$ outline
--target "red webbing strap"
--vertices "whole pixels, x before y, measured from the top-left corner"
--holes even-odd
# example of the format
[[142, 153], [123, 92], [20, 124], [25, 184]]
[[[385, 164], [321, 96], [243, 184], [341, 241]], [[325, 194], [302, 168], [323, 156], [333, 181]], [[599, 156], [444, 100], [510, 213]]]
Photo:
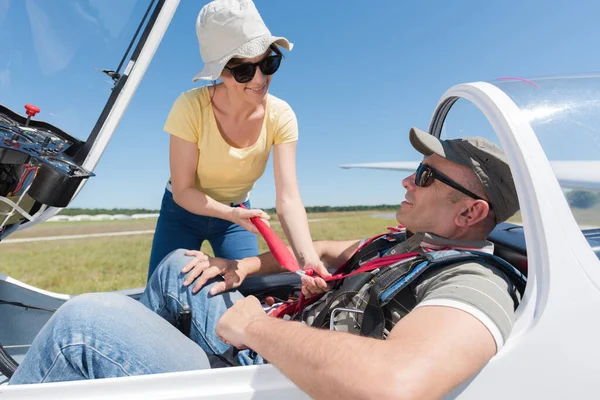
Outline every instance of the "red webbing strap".
[[[291, 272], [296, 273], [300, 268], [295, 258], [291, 253], [283, 242], [267, 224], [260, 217], [253, 217], [249, 219], [263, 237], [273, 255], [280, 265]], [[346, 268], [348, 263], [357, 252], [377, 239], [390, 233], [385, 233], [371, 238], [366, 241], [360, 246], [357, 249], [349, 259], [339, 267], [331, 277], [325, 278], [325, 281], [333, 281], [343, 279], [361, 273], [366, 272], [392, 264], [396, 262], [413, 256], [420, 253], [407, 253], [385, 258], [383, 263], [380, 258], [366, 263], [358, 269], [348, 274], [343, 274], [342, 271]], [[279, 317], [285, 315], [292, 315], [303, 310], [308, 305], [320, 298], [323, 294], [313, 296], [306, 301], [301, 293], [298, 302], [283, 304], [269, 314], [270, 316]], [[312, 275], [313, 270], [305, 270], [307, 275]], [[242, 204], [239, 204], [241, 208], [249, 209]]]
[[364, 248], [372, 243], [376, 240], [380, 238], [389, 235], [390, 233], [396, 233], [399, 231], [393, 232], [392, 231], [394, 230], [390, 227], [387, 228], [391, 232], [381, 234], [370, 238], [360, 245], [347, 260], [346, 262], [339, 266], [333, 274], [334, 276], [341, 273], [343, 270], [347, 268], [355, 255]]
[[[294, 273], [300, 269], [295, 257], [293, 256], [284, 243], [266, 223], [260, 217], [252, 217], [250, 220], [263, 237], [273, 255], [282, 267]], [[239, 204], [241, 208], [248, 209], [243, 204]]]
[[[400, 261], [421, 255], [423, 253], [415, 252], [409, 252], [386, 257], [377, 258], [366, 263], [356, 270], [347, 274], [337, 273], [328, 278], [324, 278], [326, 282], [339, 280], [359, 274], [390, 266]], [[269, 315], [275, 317], [282, 317], [285, 315], [294, 315], [302, 311], [309, 305], [313, 303], [324, 295], [324, 293], [313, 296], [307, 299], [306, 300], [302, 292], [297, 302], [283, 304], [271, 312]]]
[[407, 253], [403, 253], [391, 256], [377, 258], [366, 263], [359, 268], [352, 272], [347, 274], [337, 273], [327, 278], [323, 279], [328, 282], [342, 279], [356, 275], [362, 273], [371, 271], [380, 268], [389, 266], [394, 264], [399, 261], [419, 255], [423, 253], [415, 252], [411, 252]]
[[[298, 300], [290, 303], [284, 303], [269, 313], [270, 316], [277, 318], [281, 318], [286, 315], [294, 315], [301, 310], [302, 310], [320, 298], [323, 294], [316, 295], [306, 299], [302, 293], [301, 293]], [[338, 280], [343, 278], [338, 277], [343, 270], [347, 268], [349, 263], [356, 254], [365, 247], [377, 239], [388, 234], [384, 233], [370, 238], [360, 245], [348, 259], [346, 262], [341, 264], [336, 270], [332, 276], [336, 276]], [[309, 275], [312, 275], [312, 271], [307, 271]], [[325, 279], [328, 281], [333, 279]], [[369, 264], [367, 263], [363, 267]]]

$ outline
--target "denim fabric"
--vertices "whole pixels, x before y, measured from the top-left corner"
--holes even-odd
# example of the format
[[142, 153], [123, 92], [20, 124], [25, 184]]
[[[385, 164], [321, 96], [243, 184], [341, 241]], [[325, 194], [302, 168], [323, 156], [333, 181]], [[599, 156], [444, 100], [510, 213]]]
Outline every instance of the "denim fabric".
[[[159, 264], [173, 250], [184, 248], [191, 250], [199, 250], [204, 241], [208, 240], [214, 252], [215, 256], [230, 259], [239, 259], [258, 255], [258, 244], [256, 236], [242, 227], [227, 220], [194, 214], [184, 209], [175, 202], [170, 191], [165, 190], [156, 229], [153, 240], [148, 275], [148, 281]], [[250, 208], [250, 201], [243, 203], [246, 207]]]
[[[223, 313], [237, 300], [244, 297], [238, 292], [232, 291], [214, 296], [209, 295], [210, 288], [220, 277], [210, 282], [197, 294], [192, 294], [190, 289], [183, 286], [184, 275], [179, 272], [191, 258], [184, 255], [185, 251], [180, 249], [171, 253], [158, 266], [139, 302], [121, 294], [111, 293], [99, 293], [80, 295], [66, 302], [52, 317], [35, 338], [25, 358], [8, 384], [19, 384], [105, 378], [204, 369], [211, 368], [205, 352], [221, 355], [230, 348], [216, 337], [216, 324]], [[189, 339], [173, 326], [176, 322], [179, 311], [183, 304], [189, 304], [192, 311], [192, 325]], [[263, 364], [264, 360], [252, 350], [243, 350], [237, 354], [240, 365]]]
[[[208, 353], [221, 355], [231, 348], [216, 337], [216, 327], [219, 319], [235, 301], [245, 297], [237, 291], [230, 291], [214, 296], [209, 295], [210, 288], [217, 282], [223, 280], [220, 276], [210, 281], [196, 294], [192, 294], [193, 284], [188, 287], [183, 286], [186, 275], [179, 272], [192, 258], [184, 255], [185, 249], [178, 249], [167, 256], [152, 276], [140, 300], [147, 307], [158, 314], [170, 323], [175, 324], [180, 310], [184, 304], [188, 304], [192, 312], [192, 320], [190, 338]], [[241, 365], [252, 365], [265, 363], [262, 357], [250, 350], [243, 350], [238, 353], [238, 360]]]
[[66, 302], [51, 318], [36, 337], [24, 359], [9, 382], [10, 385], [18, 384], [52, 382], [128, 376], [211, 368], [203, 350], [172, 326], [138, 302], [124, 295], [113, 293], [82, 294]]

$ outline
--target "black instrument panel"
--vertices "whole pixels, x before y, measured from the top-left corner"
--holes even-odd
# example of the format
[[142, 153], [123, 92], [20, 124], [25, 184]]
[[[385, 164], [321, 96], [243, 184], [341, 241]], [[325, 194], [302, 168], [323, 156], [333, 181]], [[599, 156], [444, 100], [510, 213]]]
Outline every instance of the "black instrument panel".
[[[39, 110], [36, 106], [26, 105], [28, 118], [20, 115], [6, 107], [0, 105], [0, 172], [4, 181], [0, 188], [0, 196], [17, 196], [24, 185], [26, 176], [31, 186], [27, 190], [27, 195], [40, 203], [56, 207], [63, 207], [67, 206], [83, 179], [91, 177], [93, 173], [85, 169], [74, 160], [74, 156], [84, 143], [69, 135], [57, 127], [45, 122], [32, 119]], [[33, 170], [34, 177], [30, 176]]]

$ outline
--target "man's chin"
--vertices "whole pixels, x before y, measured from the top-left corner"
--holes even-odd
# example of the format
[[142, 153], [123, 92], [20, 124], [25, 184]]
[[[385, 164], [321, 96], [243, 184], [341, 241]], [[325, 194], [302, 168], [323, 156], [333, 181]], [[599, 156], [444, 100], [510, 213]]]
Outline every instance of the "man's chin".
[[405, 226], [406, 226], [404, 220], [405, 222], [406, 218], [403, 218], [403, 214], [401, 209], [399, 209], [396, 214], [396, 220], [400, 225]]

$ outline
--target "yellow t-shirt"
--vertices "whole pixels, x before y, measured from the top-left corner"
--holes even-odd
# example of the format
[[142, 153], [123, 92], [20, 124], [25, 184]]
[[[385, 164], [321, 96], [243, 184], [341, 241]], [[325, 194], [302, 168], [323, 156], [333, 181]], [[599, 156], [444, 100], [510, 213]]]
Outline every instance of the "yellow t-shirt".
[[253, 145], [245, 148], [236, 148], [229, 145], [223, 138], [218, 128], [214, 114], [207, 85], [184, 92], [176, 100], [170, 112], [164, 127], [165, 131], [180, 138], [197, 144], [199, 152], [196, 180], [196, 188], [217, 201], [226, 203], [242, 201], [247, 198], [256, 180], [263, 174], [273, 145], [296, 141], [298, 137], [298, 127], [295, 113], [285, 101], [268, 94], [265, 117], [259, 138]]

